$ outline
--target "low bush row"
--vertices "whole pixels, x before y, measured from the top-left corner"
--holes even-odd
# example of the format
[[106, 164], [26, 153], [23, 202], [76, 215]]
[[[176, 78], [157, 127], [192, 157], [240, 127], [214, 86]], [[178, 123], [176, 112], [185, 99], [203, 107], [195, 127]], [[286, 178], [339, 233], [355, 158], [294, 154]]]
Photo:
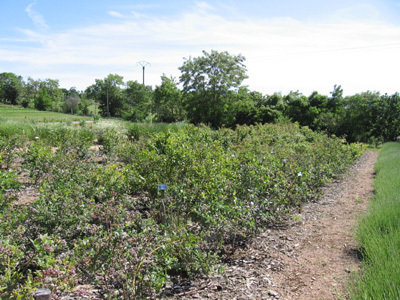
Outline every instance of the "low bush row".
[[[15, 205], [16, 191], [19, 184], [15, 179], [16, 171], [8, 167], [0, 171], [0, 220], [0, 297], [6, 299], [25, 299], [38, 287], [50, 287], [56, 299], [78, 285], [85, 284], [101, 287], [105, 298], [130, 299], [154, 296], [159, 293], [171, 277], [190, 278], [199, 274], [206, 274], [215, 269], [219, 256], [228, 248], [235, 247], [237, 241], [257, 233], [262, 228], [279, 221], [288, 211], [300, 209], [303, 202], [317, 199], [320, 187], [355, 161], [362, 151], [360, 144], [345, 144], [339, 138], [327, 136], [293, 124], [240, 126], [235, 129], [212, 130], [207, 127], [179, 126], [161, 131], [142, 130], [138, 127], [104, 125], [71, 130], [57, 128], [57, 134], [35, 140], [26, 139], [26, 144], [20, 146], [11, 135], [0, 137], [0, 158], [10, 166], [15, 159], [22, 160], [23, 169], [28, 171], [31, 184], [40, 191], [40, 199], [26, 205]], [[158, 189], [158, 184], [166, 184], [168, 188], [164, 195]], [[95, 150], [89, 148], [95, 139], [101, 145]]]

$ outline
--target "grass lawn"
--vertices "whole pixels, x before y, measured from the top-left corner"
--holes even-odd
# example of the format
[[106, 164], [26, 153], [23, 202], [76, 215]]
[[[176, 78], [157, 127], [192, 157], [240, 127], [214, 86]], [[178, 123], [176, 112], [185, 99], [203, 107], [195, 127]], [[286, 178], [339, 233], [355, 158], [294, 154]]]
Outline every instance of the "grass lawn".
[[375, 169], [376, 171], [375, 188], [376, 196], [371, 200], [369, 212], [360, 222], [357, 234], [363, 260], [363, 266], [360, 273], [355, 278], [351, 285], [351, 294], [350, 299], [372, 299], [376, 300], [383, 299], [400, 299], [400, 189], [400, 143], [392, 143], [385, 144], [381, 150]]
[[71, 115], [67, 114], [52, 112], [44, 111], [40, 111], [32, 109], [28, 109], [21, 108], [14, 106], [0, 104], [0, 119], [4, 119], [12, 121], [21, 121], [25, 120], [30, 121], [49, 122], [66, 121], [70, 120], [72, 121], [89, 120], [93, 120], [93, 118], [84, 116]]

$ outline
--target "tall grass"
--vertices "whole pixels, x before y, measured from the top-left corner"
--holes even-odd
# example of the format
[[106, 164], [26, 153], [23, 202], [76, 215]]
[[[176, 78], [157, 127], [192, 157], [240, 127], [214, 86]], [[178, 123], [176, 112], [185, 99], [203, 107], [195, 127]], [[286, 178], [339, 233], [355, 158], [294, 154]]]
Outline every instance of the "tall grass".
[[350, 290], [350, 299], [376, 300], [383, 299], [400, 299], [400, 189], [400, 143], [388, 143], [383, 146], [375, 168], [377, 174], [375, 182], [376, 197], [371, 201], [369, 214], [361, 220], [357, 233], [357, 238], [361, 247], [363, 259], [363, 266], [360, 273], [355, 277]]
[[[100, 144], [107, 141], [117, 144], [124, 140], [133, 138], [137, 140], [141, 137], [146, 137], [155, 133], [165, 132], [168, 130], [175, 131], [188, 124], [182, 123], [174, 123], [170, 124], [164, 123], [134, 123], [117, 120], [111, 120], [103, 121], [87, 124], [72, 124], [71, 122], [63, 123], [42, 123], [26, 121], [8, 120], [4, 120], [0, 115], [0, 137], [18, 137], [22, 142], [26, 140], [33, 140], [37, 137], [46, 141], [49, 145], [56, 146], [63, 142], [67, 139], [79, 136], [87, 140], [92, 140], [97, 139]], [[109, 140], [114, 138], [114, 141]]]
[[0, 136], [8, 137], [15, 136], [24, 136], [29, 138], [30, 137], [34, 136], [34, 129], [37, 125], [32, 124], [34, 123], [19, 121], [5, 121], [3, 120], [0, 124]]

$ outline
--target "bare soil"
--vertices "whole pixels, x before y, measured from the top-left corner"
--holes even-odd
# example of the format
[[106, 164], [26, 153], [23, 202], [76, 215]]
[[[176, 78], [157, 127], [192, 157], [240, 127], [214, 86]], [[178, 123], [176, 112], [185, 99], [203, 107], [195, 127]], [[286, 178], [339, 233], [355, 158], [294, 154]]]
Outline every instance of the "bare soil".
[[304, 204], [301, 213], [294, 215], [278, 227], [266, 229], [243, 248], [235, 251], [224, 264], [225, 270], [222, 275], [216, 275], [199, 280], [185, 287], [181, 284], [172, 284], [167, 288], [168, 293], [162, 298], [183, 299], [294, 299], [298, 300], [321, 299], [339, 299], [339, 297], [346, 297], [345, 288], [349, 275], [359, 269], [360, 263], [354, 233], [358, 218], [367, 212], [369, 200], [373, 194], [374, 165], [378, 156], [378, 152], [366, 151], [357, 164], [350, 168], [346, 174], [339, 179], [335, 180], [323, 189], [323, 195], [319, 201]]

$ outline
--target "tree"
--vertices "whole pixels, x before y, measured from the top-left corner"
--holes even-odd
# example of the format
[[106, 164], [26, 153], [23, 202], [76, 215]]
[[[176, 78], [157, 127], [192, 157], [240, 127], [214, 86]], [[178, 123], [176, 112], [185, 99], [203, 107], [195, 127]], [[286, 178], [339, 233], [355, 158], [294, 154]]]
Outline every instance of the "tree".
[[275, 93], [266, 97], [258, 98], [261, 100], [257, 101], [259, 108], [260, 121], [263, 123], [267, 122], [270, 123], [279, 122], [283, 120], [283, 114], [286, 109], [286, 101], [283, 96], [279, 93]]
[[195, 58], [186, 59], [184, 63], [179, 69], [181, 72], [180, 80], [183, 85], [183, 91], [186, 96], [188, 116], [193, 123], [208, 123], [214, 127], [220, 127], [221, 125], [231, 123], [235, 116], [232, 107], [232, 92], [237, 92], [241, 85], [243, 80], [247, 78], [245, 64], [244, 66], [245, 57], [241, 55], [232, 56], [227, 52], [220, 52], [213, 50], [209, 53], [203, 50], [203, 56]]
[[34, 99], [34, 105], [37, 110], [46, 111], [51, 109], [52, 105], [52, 103], [51, 98], [47, 89], [41, 89]]
[[18, 76], [13, 73], [9, 73], [3, 72], [5, 73], [0, 73], [0, 102], [7, 104], [17, 105], [17, 100], [22, 89], [23, 81], [22, 77]]
[[342, 124], [341, 123], [340, 134], [346, 135], [348, 142], [368, 142], [368, 140], [371, 136], [371, 130], [376, 122], [376, 118], [379, 117], [379, 112], [376, 108], [377, 104], [380, 100], [380, 96], [379, 93], [373, 93], [368, 91], [360, 94], [349, 96], [344, 99], [344, 106]]
[[80, 95], [80, 101], [78, 107], [80, 113], [87, 116], [91, 114], [93, 114], [92, 113], [89, 108], [96, 103], [91, 99], [88, 99], [86, 93], [81, 92]]
[[89, 98], [99, 102], [100, 103], [99, 108], [101, 111], [101, 115], [111, 117], [117, 116], [117, 117], [122, 115], [123, 99], [121, 88], [123, 84], [123, 77], [116, 74], [110, 74], [102, 80], [100, 79], [96, 79], [95, 84], [90, 86], [86, 89], [86, 93]]
[[331, 93], [331, 97], [329, 98], [328, 105], [329, 110], [333, 112], [334, 113], [336, 113], [338, 109], [342, 108], [343, 104], [343, 90], [341, 87], [341, 85], [337, 86], [338, 85], [334, 85], [334, 88], [332, 92]]
[[370, 135], [384, 142], [396, 140], [400, 133], [400, 95], [397, 93], [389, 97], [387, 94], [380, 96], [379, 101], [374, 101], [374, 103], [370, 103], [369, 107], [372, 112], [373, 123], [371, 124]]
[[151, 113], [151, 109], [153, 104], [153, 91], [151, 86], [146, 86], [136, 81], [128, 81], [124, 93], [125, 97], [124, 112], [124, 118], [133, 121], [142, 121], [146, 119]]
[[327, 113], [328, 105], [328, 101], [329, 101], [327, 96], [319, 94], [316, 90], [308, 97], [309, 104], [309, 108], [307, 112], [308, 125], [311, 129], [316, 130], [320, 130], [325, 129], [324, 124], [321, 124], [326, 121], [324, 118], [319, 118], [323, 115]]
[[34, 101], [39, 91], [40, 87], [40, 81], [38, 80], [34, 80], [33, 78], [29, 77], [28, 78], [27, 82], [24, 83], [23, 86], [20, 99], [20, 105], [21, 105], [25, 108], [29, 107], [34, 105]]
[[242, 125], [246, 124], [247, 125], [251, 125], [259, 122], [258, 115], [259, 111], [260, 110], [256, 107], [257, 103], [254, 98], [258, 99], [258, 96], [262, 97], [261, 93], [255, 92], [251, 92], [245, 87], [240, 87], [238, 92], [234, 94], [235, 98], [232, 102], [233, 109], [234, 113], [234, 118], [231, 124], [226, 124], [233, 128], [238, 124]]
[[66, 111], [70, 111], [71, 113], [72, 114], [76, 113], [78, 107], [81, 101], [81, 99], [79, 93], [76, 89], [77, 88], [73, 87], [68, 90], [64, 91], [65, 99], [65, 107]]
[[165, 122], [170, 122], [183, 121], [185, 118], [185, 111], [183, 101], [182, 91], [178, 88], [174, 78], [163, 75], [161, 78], [162, 82], [160, 86], [156, 86], [154, 93], [154, 109], [157, 116], [158, 121]]
[[62, 91], [59, 87], [59, 80], [47, 79], [43, 81], [38, 80], [38, 92], [35, 91], [34, 101], [34, 105], [36, 109], [41, 110], [50, 110], [60, 112], [62, 111], [64, 103], [64, 95]]
[[309, 118], [308, 112], [310, 106], [307, 97], [302, 94], [298, 91], [294, 92], [292, 90], [289, 94], [284, 97], [284, 101], [287, 103], [287, 107], [285, 111], [285, 116], [289, 118], [293, 122], [297, 122], [303, 126], [308, 126], [312, 123]]

